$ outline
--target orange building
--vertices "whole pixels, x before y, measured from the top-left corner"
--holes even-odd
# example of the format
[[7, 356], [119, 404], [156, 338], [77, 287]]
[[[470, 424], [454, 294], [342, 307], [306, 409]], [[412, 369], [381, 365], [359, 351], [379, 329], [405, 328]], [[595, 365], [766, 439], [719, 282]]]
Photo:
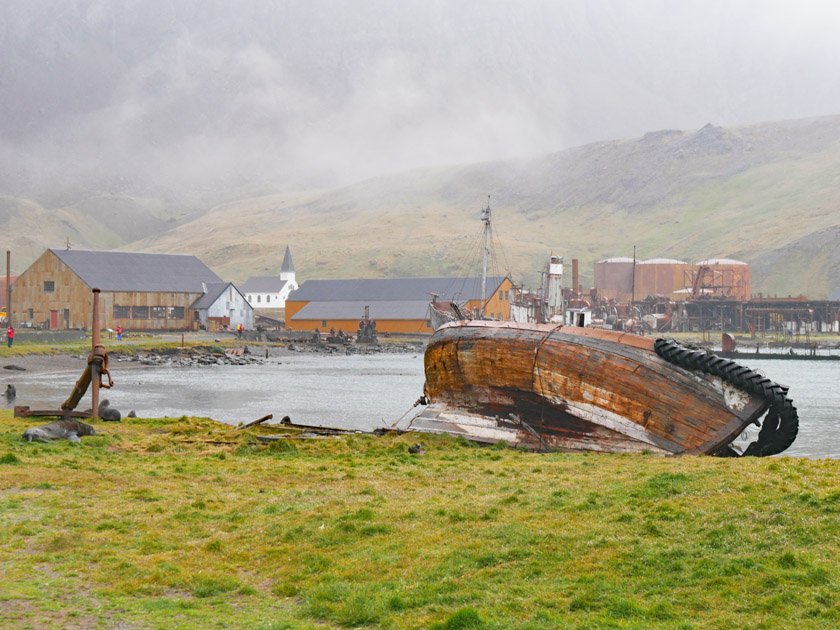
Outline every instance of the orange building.
[[[467, 278], [410, 278], [309, 280], [287, 297], [285, 310], [286, 326], [294, 330], [342, 330], [347, 333], [354, 333], [366, 311], [377, 324], [379, 333], [433, 333], [428, 306], [434, 295], [438, 301], [453, 301], [463, 308], [477, 310], [481, 308], [481, 278]], [[508, 277], [495, 276], [486, 278], [486, 297], [483, 301], [485, 316], [499, 320], [508, 320], [510, 316], [510, 304], [513, 297], [513, 284]]]

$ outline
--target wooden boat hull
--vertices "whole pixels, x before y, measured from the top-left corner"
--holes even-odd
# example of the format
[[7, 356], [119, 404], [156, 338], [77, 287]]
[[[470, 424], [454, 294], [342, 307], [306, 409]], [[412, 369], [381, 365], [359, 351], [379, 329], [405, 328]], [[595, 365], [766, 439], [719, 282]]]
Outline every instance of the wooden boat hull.
[[425, 353], [425, 394], [429, 405], [411, 420], [412, 431], [452, 434], [487, 443], [503, 441], [513, 445], [549, 450], [649, 453], [667, 455], [716, 453], [728, 445], [769, 409], [768, 400], [713, 375], [679, 367], [660, 358], [654, 350], [654, 340], [618, 332], [562, 326], [477, 321], [449, 323], [434, 334]]

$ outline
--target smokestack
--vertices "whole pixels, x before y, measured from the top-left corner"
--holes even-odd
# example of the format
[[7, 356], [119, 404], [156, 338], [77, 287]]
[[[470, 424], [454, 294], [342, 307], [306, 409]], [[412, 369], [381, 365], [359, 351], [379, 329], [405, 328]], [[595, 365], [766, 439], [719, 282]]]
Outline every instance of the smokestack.
[[574, 258], [572, 260], [572, 290], [576, 293], [580, 293], [579, 283], [578, 266], [578, 259]]

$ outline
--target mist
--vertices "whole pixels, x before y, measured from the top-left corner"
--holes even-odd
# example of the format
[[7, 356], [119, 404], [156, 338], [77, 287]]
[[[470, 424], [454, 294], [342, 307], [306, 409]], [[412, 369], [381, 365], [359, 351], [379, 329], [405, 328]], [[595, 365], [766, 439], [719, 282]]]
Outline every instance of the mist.
[[590, 142], [635, 137], [659, 128], [696, 129], [709, 122], [725, 126], [840, 113], [840, 82], [838, 76], [840, 5], [831, 2], [646, 0], [636, 2], [603, 0], [442, 1], [426, 0], [310, 0], [304, 1], [140, 0], [0, 0], [0, 192], [11, 193], [82, 189], [179, 195], [247, 186], [334, 186], [373, 176], [418, 167], [502, 159], [557, 151]]

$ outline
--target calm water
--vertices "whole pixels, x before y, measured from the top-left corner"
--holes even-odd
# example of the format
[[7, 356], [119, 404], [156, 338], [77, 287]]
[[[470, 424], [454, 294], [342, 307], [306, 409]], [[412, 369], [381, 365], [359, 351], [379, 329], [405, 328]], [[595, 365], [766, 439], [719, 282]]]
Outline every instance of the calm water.
[[[301, 354], [267, 362], [263, 365], [221, 366], [198, 368], [159, 367], [120, 369], [120, 363], [111, 362], [110, 369], [115, 385], [111, 390], [101, 390], [100, 397], [107, 400], [124, 415], [133, 409], [141, 417], [179, 417], [185, 415], [205, 417], [236, 424], [273, 414], [275, 422], [287, 415], [296, 423], [370, 430], [396, 421], [423, 392], [423, 353], [336, 356]], [[0, 396], [4, 406], [27, 405], [33, 408], [58, 408], [69, 395], [81, 372], [33, 375], [15, 372], [2, 375], [2, 384], [13, 383], [17, 390], [17, 399], [10, 405]], [[89, 392], [78, 408], [90, 408]]]
[[[124, 414], [133, 409], [142, 417], [205, 416], [233, 424], [256, 419], [270, 413], [278, 420], [287, 414], [294, 422], [323, 426], [335, 426], [368, 430], [393, 423], [405, 413], [423, 391], [423, 353], [407, 354], [328, 356], [304, 354], [291, 356], [264, 365], [188, 368], [120, 369], [119, 362], [111, 365], [115, 386], [113, 390], [103, 390], [101, 395]], [[760, 370], [773, 380], [790, 386], [790, 392], [800, 416], [800, 430], [796, 442], [783, 455], [816, 458], [840, 458], [840, 362], [820, 362], [741, 359], [745, 365]], [[70, 393], [80, 373], [74, 372], [33, 376], [24, 372], [3, 374], [2, 383], [13, 383], [19, 392], [16, 403], [43, 408], [58, 408]], [[89, 406], [89, 394], [80, 407]]]

